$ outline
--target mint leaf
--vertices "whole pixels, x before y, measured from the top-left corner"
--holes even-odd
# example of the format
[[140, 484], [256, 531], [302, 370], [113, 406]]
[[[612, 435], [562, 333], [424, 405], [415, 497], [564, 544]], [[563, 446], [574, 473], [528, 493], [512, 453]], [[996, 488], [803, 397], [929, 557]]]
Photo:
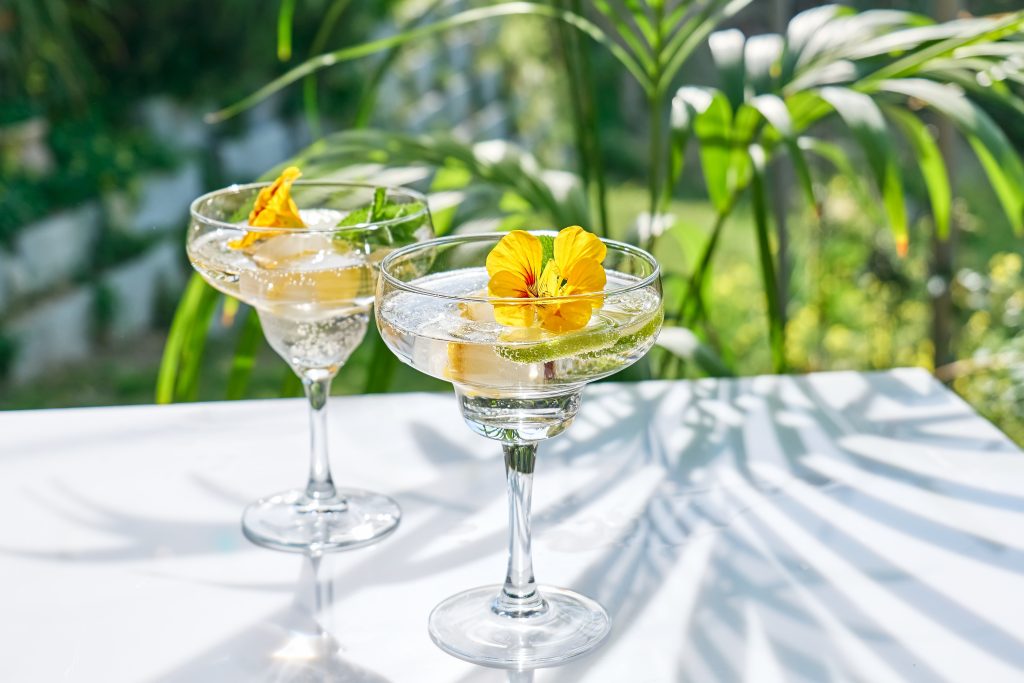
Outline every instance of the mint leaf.
[[[340, 230], [334, 236], [338, 242], [349, 242], [354, 240], [372, 247], [381, 246], [400, 246], [414, 241], [417, 230], [427, 222], [428, 218], [424, 210], [424, 204], [417, 201], [402, 203], [388, 201], [385, 188], [376, 188], [372, 204], [351, 211], [339, 221], [336, 227]], [[380, 230], [358, 232], [361, 226], [382, 221], [396, 221]], [[405, 221], [399, 220], [408, 216], [417, 216]], [[346, 232], [344, 228], [353, 228], [352, 232]]]
[[229, 216], [226, 220], [226, 222], [233, 223], [238, 223], [244, 220], [247, 221], [250, 214], [255, 205], [255, 202], [252, 207], [242, 206], [237, 207]]
[[385, 207], [386, 195], [386, 188], [379, 187], [375, 189], [373, 201], [370, 208], [369, 215], [369, 221], [372, 222], [381, 219], [382, 214]]
[[[376, 205], [376, 195], [375, 204], [370, 206], [353, 210], [340, 220], [336, 227], [341, 228], [358, 226], [381, 221], [392, 220], [419, 213], [423, 208], [423, 204], [419, 202], [397, 203], [384, 202], [380, 205]], [[423, 223], [425, 216], [414, 221], [417, 227]]]
[[545, 267], [550, 260], [553, 259], [554, 253], [554, 237], [547, 235], [538, 235], [537, 237], [541, 243], [542, 251], [542, 258], [540, 270], [542, 274]]

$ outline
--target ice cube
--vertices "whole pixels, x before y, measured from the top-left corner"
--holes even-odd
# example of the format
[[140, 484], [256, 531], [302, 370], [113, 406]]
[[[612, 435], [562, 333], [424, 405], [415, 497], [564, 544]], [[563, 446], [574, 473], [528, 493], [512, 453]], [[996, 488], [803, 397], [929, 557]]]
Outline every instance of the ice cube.
[[447, 341], [424, 336], [416, 336], [413, 341], [412, 364], [421, 371], [432, 376], [464, 385], [497, 390], [521, 388], [541, 385], [544, 381], [544, 365], [515, 363], [498, 356], [493, 345], [482, 343]]
[[375, 282], [374, 273], [361, 254], [351, 251], [340, 252], [329, 236], [313, 234], [275, 236], [257, 247], [252, 254], [257, 267], [244, 272], [241, 279], [242, 294], [257, 305], [276, 306], [281, 315], [288, 315], [289, 311], [281, 309], [282, 305], [292, 308], [291, 314], [297, 315], [299, 306], [306, 312], [316, 312], [309, 309], [338, 309], [352, 306], [367, 307], [372, 299]]
[[335, 253], [335, 245], [330, 235], [318, 233], [296, 232], [273, 236], [257, 244], [252, 251], [252, 258], [256, 264], [265, 269], [296, 268], [322, 260], [327, 255]]
[[332, 209], [318, 208], [316, 209], [300, 209], [299, 213], [301, 218], [307, 229], [316, 230], [326, 230], [337, 226], [346, 213], [344, 212]]

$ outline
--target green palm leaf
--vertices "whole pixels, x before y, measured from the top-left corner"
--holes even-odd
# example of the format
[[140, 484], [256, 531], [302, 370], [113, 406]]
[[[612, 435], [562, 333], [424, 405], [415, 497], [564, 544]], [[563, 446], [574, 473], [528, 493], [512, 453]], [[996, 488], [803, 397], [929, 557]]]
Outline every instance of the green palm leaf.
[[944, 240], [949, 236], [952, 193], [946, 165], [938, 146], [925, 124], [915, 115], [904, 109], [887, 106], [884, 111], [902, 130], [905, 137], [909, 142], [914, 153], [929, 195], [937, 236]]
[[247, 308], [241, 312], [241, 321], [235, 320], [241, 326], [227, 382], [226, 396], [228, 400], [239, 399], [244, 396], [255, 364], [255, 357], [260, 347], [260, 343], [263, 338], [259, 317], [253, 309]]
[[795, 170], [798, 181], [805, 197], [817, 216], [821, 215], [821, 204], [816, 196], [810, 169], [802, 149], [799, 145], [791, 117], [784, 101], [775, 94], [763, 94], [752, 98], [750, 103], [771, 126], [770, 131], [766, 131], [765, 137], [769, 137], [771, 131], [776, 132], [782, 139]]
[[883, 199], [883, 204], [896, 241], [897, 251], [902, 255], [906, 253], [908, 245], [908, 229], [901, 175], [894, 145], [880, 107], [870, 96], [846, 88], [829, 87], [819, 90], [820, 96], [831, 105], [850, 129], [864, 151]]
[[734, 174], [730, 173], [734, 133], [732, 108], [727, 97], [721, 91], [704, 87], [686, 86], [678, 90], [674, 98], [675, 115], [673, 119], [675, 139], [684, 143], [693, 135], [699, 143], [702, 168], [709, 197], [716, 209], [720, 211], [729, 204]]
[[207, 123], [221, 122], [251, 107], [275, 93], [312, 73], [345, 62], [363, 58], [387, 49], [478, 22], [508, 16], [536, 16], [563, 21], [581, 31], [603, 46], [614, 56], [644, 85], [648, 85], [648, 75], [632, 54], [625, 50], [608, 36], [595, 24], [575, 13], [541, 4], [528, 2], [510, 2], [467, 10], [425, 25], [419, 25], [383, 38], [319, 55], [300, 64], [243, 99], [221, 110], [207, 115]]
[[193, 400], [197, 394], [199, 371], [208, 332], [214, 313], [222, 295], [205, 283], [199, 275], [194, 273], [189, 280], [172, 322], [158, 374], [155, 399], [157, 403], [168, 403], [185, 400]]
[[564, 196], [557, 195], [534, 158], [514, 145], [500, 141], [465, 143], [445, 135], [410, 135], [367, 129], [339, 133], [325, 138], [297, 157], [296, 162], [309, 170], [310, 175], [323, 175], [357, 163], [377, 163], [392, 166], [424, 165], [460, 175], [463, 184], [472, 180], [513, 193], [551, 221], [551, 225], [561, 227], [574, 224], [590, 225], [590, 217], [586, 198], [575, 184]]
[[1003, 132], [981, 108], [973, 102], [959, 88], [922, 79], [884, 80], [876, 84], [877, 90], [899, 94], [917, 99], [950, 119], [968, 141], [978, 157], [1014, 230], [1020, 235], [1024, 230], [1024, 165]]

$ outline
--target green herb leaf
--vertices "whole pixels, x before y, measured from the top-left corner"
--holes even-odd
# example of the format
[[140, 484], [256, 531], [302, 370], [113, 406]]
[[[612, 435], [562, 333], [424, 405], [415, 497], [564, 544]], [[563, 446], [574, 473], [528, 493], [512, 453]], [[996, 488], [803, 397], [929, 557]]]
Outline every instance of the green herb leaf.
[[[374, 205], [353, 210], [340, 220], [336, 227], [342, 228], [358, 226], [376, 222], [393, 220], [407, 216], [412, 216], [422, 211], [424, 205], [420, 202], [396, 203], [385, 202], [377, 204], [377, 197], [375, 193]], [[416, 228], [424, 222], [424, 217], [416, 218]]]
[[[336, 227], [342, 229], [351, 227], [355, 232], [361, 226], [384, 221], [395, 221], [382, 229], [365, 233], [356, 233], [357, 241], [372, 247], [381, 246], [400, 246], [414, 241], [416, 231], [428, 221], [428, 215], [424, 210], [424, 203], [415, 201], [402, 203], [388, 201], [386, 197], [386, 188], [376, 188], [374, 195], [373, 202], [368, 206], [353, 210], [340, 220]], [[335, 240], [342, 242], [351, 242], [354, 238], [353, 232], [341, 231], [335, 234]], [[399, 220], [408, 216], [408, 220]]]
[[554, 258], [554, 237], [547, 235], [537, 235], [538, 238], [541, 244], [542, 250], [541, 273], [543, 273], [544, 269], [549, 261]]
[[377, 187], [374, 192], [374, 196], [372, 204], [370, 208], [369, 217], [369, 221], [372, 222], [378, 220], [380, 216], [382, 216], [386, 200], [386, 189], [382, 187]]
[[234, 223], [238, 223], [243, 221], [247, 221], [255, 202], [254, 201], [253, 206], [244, 205], [237, 208], [232, 212], [226, 222]]

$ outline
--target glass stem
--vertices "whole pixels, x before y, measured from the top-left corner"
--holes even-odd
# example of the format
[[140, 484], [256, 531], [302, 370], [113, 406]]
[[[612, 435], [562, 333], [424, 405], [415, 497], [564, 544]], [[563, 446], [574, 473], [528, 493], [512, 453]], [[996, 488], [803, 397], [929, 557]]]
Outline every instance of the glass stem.
[[332, 479], [327, 444], [327, 405], [333, 374], [327, 371], [308, 371], [302, 374], [303, 386], [310, 405], [310, 438], [311, 462], [309, 479], [306, 489], [307, 495], [314, 500], [323, 500], [333, 498], [336, 492]]
[[537, 590], [532, 563], [530, 516], [533, 476], [537, 447], [537, 443], [503, 443], [505, 461], [509, 510], [509, 557], [504, 587], [491, 608], [499, 615], [511, 617], [529, 617], [543, 612], [548, 608]]

